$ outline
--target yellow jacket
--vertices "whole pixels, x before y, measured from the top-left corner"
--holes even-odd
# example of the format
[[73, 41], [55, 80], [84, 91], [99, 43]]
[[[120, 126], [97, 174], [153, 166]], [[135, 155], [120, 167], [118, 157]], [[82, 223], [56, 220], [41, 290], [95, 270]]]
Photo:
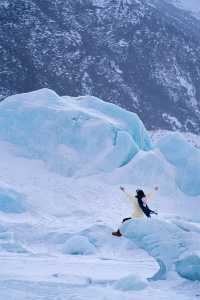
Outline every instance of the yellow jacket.
[[[129, 201], [132, 205], [133, 206], [133, 210], [132, 217], [135, 218], [141, 218], [145, 216], [145, 215], [139, 205], [138, 200], [134, 195], [125, 191], [124, 192], [126, 195]], [[148, 194], [147, 193], [146, 197], [148, 200], [152, 198], [153, 198], [154, 194], [153, 192]]]

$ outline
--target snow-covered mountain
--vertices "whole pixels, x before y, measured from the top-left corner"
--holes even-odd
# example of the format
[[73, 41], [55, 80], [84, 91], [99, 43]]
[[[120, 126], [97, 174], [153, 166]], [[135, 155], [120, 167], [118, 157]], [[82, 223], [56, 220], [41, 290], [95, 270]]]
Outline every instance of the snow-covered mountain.
[[[18, 300], [84, 300], [88, 299], [145, 300], [149, 299], [149, 295], [156, 300], [173, 298], [179, 300], [197, 300], [200, 288], [200, 219], [199, 212], [200, 190], [200, 150], [190, 145], [180, 133], [169, 133], [164, 135], [154, 144], [138, 116], [115, 105], [90, 96], [74, 98], [68, 96], [61, 97], [51, 90], [43, 89], [30, 93], [17, 95], [9, 97], [0, 103], [0, 265], [0, 298]], [[120, 228], [124, 236], [117, 238], [112, 236], [112, 230], [119, 226], [122, 218], [130, 215], [132, 208], [125, 196], [118, 188], [122, 185], [130, 192], [134, 193], [137, 187], [143, 188], [146, 193], [159, 185], [159, 191], [148, 205], [160, 214], [149, 219], [129, 220]]]
[[189, 0], [191, 1], [185, 0], [168, 0], [168, 2], [183, 10], [184, 10], [190, 13], [190, 14], [198, 19], [200, 19], [200, 4], [199, 0]]
[[148, 129], [162, 128], [183, 130], [199, 133], [200, 104], [200, 22], [198, 18], [198, 1], [168, 0], [68, 0], [0, 0], [0, 95], [9, 95], [18, 92], [25, 92], [39, 88], [48, 87], [63, 95], [66, 94], [76, 96], [89, 94], [117, 104], [137, 113], [142, 119]]

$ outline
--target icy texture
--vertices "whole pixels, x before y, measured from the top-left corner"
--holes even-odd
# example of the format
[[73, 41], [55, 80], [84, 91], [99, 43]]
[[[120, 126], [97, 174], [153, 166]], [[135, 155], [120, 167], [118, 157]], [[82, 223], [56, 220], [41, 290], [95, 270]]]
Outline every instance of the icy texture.
[[80, 235], [82, 235], [88, 239], [90, 243], [91, 243], [95, 246], [98, 253], [101, 253], [102, 257], [100, 258], [107, 260], [109, 256], [109, 255], [115, 257], [116, 253], [116, 249], [119, 255], [124, 258], [127, 254], [128, 253], [132, 257], [133, 254], [135, 254], [135, 245], [132, 241], [125, 238], [118, 239], [114, 238], [111, 234], [113, 230], [113, 229], [107, 226], [103, 225], [94, 225], [80, 232]]
[[22, 213], [26, 211], [25, 201], [23, 195], [19, 194], [14, 191], [8, 189], [4, 189], [0, 187], [0, 211], [6, 213], [15, 213], [17, 214]]
[[160, 150], [168, 161], [175, 167], [176, 171], [176, 182], [179, 188], [185, 193], [189, 195], [194, 196], [200, 195], [200, 150], [195, 148], [184, 139], [183, 136], [177, 133], [173, 133], [168, 135], [164, 137], [159, 141], [158, 146]]
[[[27, 253], [28, 251], [22, 246], [20, 242], [19, 242], [15, 239], [14, 234], [12, 231], [8, 231], [8, 228], [1, 226], [0, 229], [0, 252], [18, 253]], [[23, 232], [24, 235], [27, 233]]]
[[[103, 110], [104, 103], [91, 97], [91, 108], [88, 108], [90, 101], [85, 98], [74, 99], [70, 98], [62, 99], [52, 92], [42, 90], [37, 96], [30, 94], [30, 101], [22, 99], [28, 95], [18, 95], [19, 103], [14, 97], [3, 102], [0, 111], [1, 124], [10, 126], [0, 127], [0, 186], [4, 195], [19, 194], [19, 198], [25, 202], [26, 214], [8, 214], [0, 211], [0, 275], [5, 292], [3, 299], [48, 299], [82, 298], [85, 292], [85, 299], [126, 299], [149, 299], [149, 295], [156, 299], [171, 299], [192, 300], [197, 298], [183, 295], [182, 278], [176, 274], [169, 273], [175, 276], [177, 281], [172, 283], [165, 273], [169, 270], [174, 270], [174, 263], [200, 248], [199, 225], [188, 221], [189, 216], [194, 222], [193, 210], [199, 216], [198, 198], [187, 197], [176, 187], [174, 177], [176, 168], [158, 150], [140, 151], [123, 167], [119, 168], [111, 161], [108, 170], [114, 170], [110, 173], [98, 173], [108, 164], [102, 165], [101, 153], [106, 162], [111, 157], [122, 163], [122, 159], [125, 143], [120, 143], [115, 155], [105, 156], [105, 148], [112, 153], [113, 128], [124, 134], [140, 149], [140, 140], [132, 137], [132, 124], [127, 125], [129, 118], [126, 114], [126, 121], [111, 115], [115, 108], [106, 114]], [[110, 233], [117, 229], [123, 217], [129, 216], [131, 209], [127, 200], [118, 187], [124, 180], [130, 184], [126, 189], [135, 192], [136, 186], [144, 185], [145, 192], [149, 192], [158, 183], [160, 190], [150, 205], [152, 209], [158, 210], [160, 219], [131, 221], [123, 225], [122, 231], [127, 229], [127, 234], [118, 239]], [[149, 281], [148, 286], [137, 292], [139, 277], [146, 283], [145, 278], [156, 280], [166, 278], [166, 281], [154, 283]], [[90, 171], [99, 172], [94, 176], [65, 177], [58, 173], [76, 175], [92, 173]], [[80, 281], [85, 285], [89, 284], [87, 293], [84, 286], [78, 292], [77, 287]], [[198, 286], [192, 290], [192, 296], [199, 290]], [[112, 185], [104, 181], [108, 176]], [[187, 218], [182, 222], [183, 210]], [[63, 156], [67, 147], [69, 153]], [[173, 213], [178, 216], [174, 222]], [[51, 172], [50, 167], [59, 172]], [[92, 297], [87, 295], [93, 290]], [[112, 288], [115, 281], [117, 288]], [[157, 261], [160, 265], [160, 272], [158, 268]], [[101, 146], [97, 147], [97, 140]], [[23, 203], [19, 201], [19, 207]]]
[[107, 227], [109, 226], [99, 225], [95, 225], [88, 228], [86, 229], [81, 232], [80, 234], [84, 236], [96, 247], [101, 247], [102, 245], [106, 246], [105, 245], [111, 242], [110, 237], [111, 231], [112, 233], [112, 228]]
[[94, 253], [95, 249], [94, 245], [90, 243], [88, 239], [87, 238], [82, 236], [77, 235], [68, 239], [65, 243], [63, 247], [63, 253], [67, 254], [80, 255], [86, 255]]
[[[144, 249], [151, 255], [157, 259], [163, 271], [166, 267], [166, 272], [170, 270], [174, 264], [183, 254], [198, 248], [200, 245], [199, 237], [199, 233], [193, 233], [189, 231], [184, 231], [171, 222], [167, 221], [153, 219], [139, 220], [135, 219], [127, 222], [122, 225], [121, 232], [127, 237], [135, 241], [138, 245]], [[161, 271], [160, 275], [163, 279], [164, 273], [163, 275]]]
[[47, 89], [43, 89], [35, 92], [13, 96], [8, 98], [1, 103], [0, 116], [0, 139], [20, 146], [23, 151], [23, 155], [30, 158], [42, 159], [48, 163], [49, 167], [59, 172], [69, 176], [76, 174], [90, 174], [99, 171], [109, 171], [127, 164], [135, 155], [140, 149], [147, 150], [151, 149], [151, 142], [147, 132], [137, 115], [112, 104], [106, 103], [94, 97], [86, 97], [74, 98], [68, 97], [62, 98], [52, 91]]
[[178, 274], [184, 278], [194, 281], [198, 280], [199, 282], [200, 280], [200, 256], [196, 255], [190, 255], [176, 262], [176, 270], [178, 273]]
[[176, 226], [172, 224], [158, 220], [150, 220], [136, 220], [130, 221], [126, 223], [122, 227], [122, 232], [128, 237], [139, 243], [139, 245], [149, 252], [153, 256], [160, 259], [164, 262], [168, 269], [172, 266], [173, 261], [177, 259], [184, 249], [180, 241], [182, 240], [182, 231], [178, 230]]
[[125, 291], [136, 290], [142, 290], [146, 288], [147, 286], [147, 282], [139, 278], [134, 275], [130, 275], [126, 277], [119, 280], [114, 284], [114, 288]]
[[132, 184], [133, 183], [137, 186], [143, 187], [148, 186], [153, 187], [155, 183], [159, 186], [161, 190], [169, 193], [169, 188], [173, 189], [175, 186], [174, 177], [174, 173], [173, 169], [156, 148], [154, 151], [148, 151], [146, 152], [140, 151], [129, 164], [119, 170], [113, 174], [112, 180], [120, 184], [123, 182], [124, 183]]
[[0, 250], [5, 252], [16, 253], [27, 253], [27, 251], [24, 247], [17, 243], [13, 242], [9, 242], [7, 243], [1, 243], [0, 246]]

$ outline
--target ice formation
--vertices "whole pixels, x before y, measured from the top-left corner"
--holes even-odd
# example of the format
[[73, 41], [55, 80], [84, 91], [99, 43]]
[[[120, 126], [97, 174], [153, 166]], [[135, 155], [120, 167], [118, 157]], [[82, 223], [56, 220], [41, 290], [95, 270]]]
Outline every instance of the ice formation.
[[181, 134], [177, 133], [171, 133], [164, 137], [158, 142], [158, 146], [161, 152], [165, 156], [166, 160], [174, 166], [176, 171], [176, 182], [179, 188], [185, 193], [189, 195], [194, 196], [200, 195], [200, 151], [196, 148], [187, 142]]
[[[139, 246], [143, 248], [160, 262], [160, 267], [162, 267], [162, 263], [166, 267], [162, 269], [167, 272], [171, 270], [175, 263], [179, 260], [181, 256], [193, 250], [198, 248], [200, 246], [199, 237], [199, 233], [192, 232], [183, 230], [175, 224], [165, 220], [149, 219], [144, 220], [136, 219], [124, 223], [121, 228], [121, 230], [125, 236], [136, 242]], [[184, 261], [180, 261], [177, 266], [178, 270], [183, 270], [183, 266], [185, 266]], [[194, 274], [199, 264], [199, 258], [195, 260]], [[193, 260], [189, 258], [185, 260], [189, 264]], [[160, 278], [158, 279], [162, 279], [166, 274], [160, 273]]]
[[6, 141], [21, 147], [21, 150], [26, 157], [44, 160], [53, 169], [65, 175], [70, 176], [77, 174], [89, 174], [104, 171], [109, 171], [127, 164], [135, 155], [140, 149], [147, 150], [152, 148], [151, 141], [143, 124], [136, 114], [127, 111], [113, 104], [107, 103], [97, 98], [91, 97], [83, 97], [75, 98], [67, 97], [63, 98], [58, 96], [55, 92], [47, 89], [44, 89], [31, 93], [12, 96], [6, 99], [1, 103], [0, 118], [0, 138]]
[[76, 236], [73, 236], [66, 241], [63, 247], [63, 253], [77, 255], [83, 255], [92, 254], [95, 250], [95, 248], [93, 244], [89, 242], [89, 241], [86, 237], [78, 235], [74, 235]]
[[114, 284], [114, 288], [117, 289], [125, 291], [134, 290], [141, 290], [146, 288], [147, 286], [147, 282], [133, 275], [130, 275], [128, 276], [119, 280]]
[[196, 255], [189, 255], [183, 258], [176, 262], [176, 270], [181, 277], [194, 281], [200, 281], [200, 256], [195, 254]]
[[[1, 291], [6, 299], [11, 299], [13, 288], [20, 293], [15, 295], [16, 299], [27, 299], [27, 289], [33, 299], [44, 299], [51, 290], [53, 300], [56, 296], [63, 300], [66, 290], [74, 293], [75, 287], [82, 297], [85, 292], [85, 299], [94, 299], [98, 295], [100, 300], [104, 298], [115, 299], [148, 299], [150, 291], [153, 298], [170, 298], [175, 295], [177, 299], [186, 300], [196, 299], [195, 288], [190, 286], [190, 292], [183, 297], [181, 281], [188, 279], [199, 281], [199, 257], [196, 251], [200, 248], [199, 207], [199, 151], [188, 144], [180, 134], [171, 134], [163, 138], [154, 146], [141, 120], [134, 114], [94, 97], [60, 97], [51, 90], [44, 89], [32, 93], [12, 96], [0, 103], [0, 235]], [[125, 195], [118, 189], [121, 184], [130, 192], [135, 193], [136, 188], [141, 187], [148, 193], [158, 184], [159, 190], [149, 207], [158, 211], [158, 215], [148, 219], [127, 221], [121, 228], [123, 235], [120, 239], [112, 236], [112, 231], [117, 229], [123, 218], [131, 215], [131, 209]], [[176, 282], [172, 284], [166, 281], [161, 283], [160, 279], [170, 280], [167, 275], [175, 271]], [[84, 282], [84, 289], [77, 285]], [[153, 280], [160, 280], [154, 286]], [[42, 294], [35, 295], [35, 291]]]
[[20, 194], [15, 191], [9, 189], [1, 188], [0, 186], [0, 211], [6, 213], [13, 213], [17, 214], [26, 212], [26, 203], [23, 195]]

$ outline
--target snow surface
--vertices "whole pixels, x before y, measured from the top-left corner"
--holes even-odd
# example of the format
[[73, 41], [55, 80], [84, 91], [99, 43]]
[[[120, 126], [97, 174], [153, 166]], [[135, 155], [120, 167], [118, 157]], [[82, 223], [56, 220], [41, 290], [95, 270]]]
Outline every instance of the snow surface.
[[[152, 142], [142, 123], [136, 115], [92, 97], [82, 97], [76, 98], [60, 97], [52, 91], [46, 89], [27, 94], [13, 96], [0, 103], [0, 266], [0, 299], [18, 300], [107, 299], [149, 299], [149, 294], [154, 299], [168, 299], [172, 297], [179, 300], [194, 300], [199, 294], [200, 284], [181, 277], [175, 265], [186, 257], [198, 254], [200, 235], [199, 196], [190, 196], [191, 191], [180, 189], [177, 180], [177, 161], [170, 147], [162, 147], [163, 152]], [[151, 191], [155, 185], [159, 185], [159, 191], [149, 206], [158, 211], [160, 216], [149, 220], [134, 220], [123, 225], [124, 236], [117, 238], [111, 235], [112, 230], [117, 229], [122, 219], [131, 214], [131, 207], [123, 194], [119, 190], [121, 184], [134, 193], [137, 187], [142, 187], [147, 192]], [[168, 140], [165, 136], [164, 146]]]

